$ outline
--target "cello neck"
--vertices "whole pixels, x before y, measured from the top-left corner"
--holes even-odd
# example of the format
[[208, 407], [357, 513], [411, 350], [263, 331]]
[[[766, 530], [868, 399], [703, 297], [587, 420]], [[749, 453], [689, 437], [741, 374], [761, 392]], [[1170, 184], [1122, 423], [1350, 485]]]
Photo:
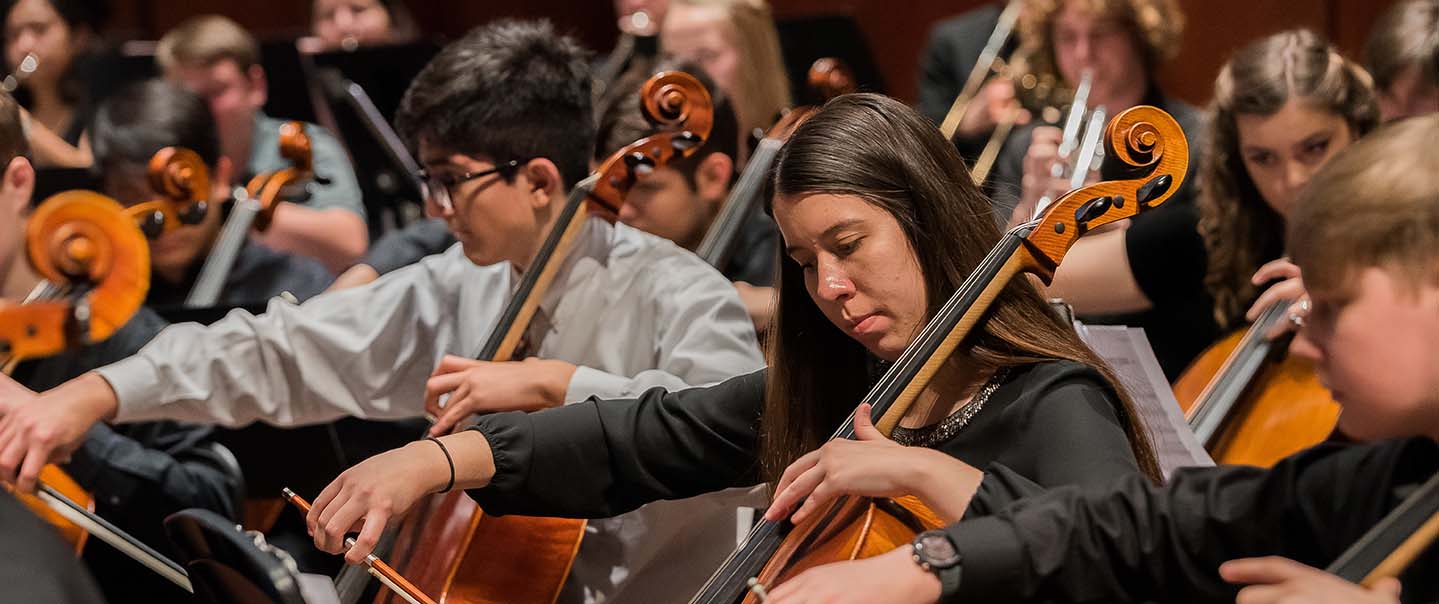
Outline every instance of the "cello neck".
[[237, 258], [247, 239], [250, 229], [261, 210], [260, 204], [247, 196], [245, 198], [235, 199], [223, 227], [203, 265], [201, 271], [185, 301], [185, 307], [213, 307], [218, 303], [219, 297]]
[[1187, 420], [1199, 441], [1207, 447], [1211, 446], [1221, 432], [1226, 420], [1256, 377], [1283, 348], [1263, 336], [1275, 325], [1286, 317], [1288, 302], [1282, 300], [1268, 307], [1247, 331], [1234, 351], [1224, 363], [1218, 372], [1201, 393]]
[[568, 253], [588, 216], [582, 210], [597, 178], [592, 176], [577, 184], [569, 194], [559, 216], [530, 265], [525, 271], [518, 288], [506, 305], [488, 339], [476, 358], [488, 361], [503, 361], [510, 360], [539, 304], [558, 270], [560, 262]]
[[714, 220], [696, 251], [698, 256], [713, 267], [720, 268], [727, 263], [745, 223], [754, 211], [764, 186], [764, 182], [783, 144], [778, 138], [765, 137], [757, 146], [717, 216]]
[[1439, 536], [1439, 473], [1436, 473], [1348, 549], [1325, 570], [1353, 583], [1370, 586], [1382, 578], [1397, 576]]
[[[946, 302], [899, 358], [863, 398], [873, 407], [872, 418], [880, 431], [887, 435], [905, 414], [917, 396], [929, 383], [933, 376], [1013, 277], [1023, 271], [1021, 251], [1023, 239], [1031, 227], [1027, 225], [1021, 225], [1004, 234], [998, 243]], [[834, 438], [854, 439], [852, 414], [834, 434]]]

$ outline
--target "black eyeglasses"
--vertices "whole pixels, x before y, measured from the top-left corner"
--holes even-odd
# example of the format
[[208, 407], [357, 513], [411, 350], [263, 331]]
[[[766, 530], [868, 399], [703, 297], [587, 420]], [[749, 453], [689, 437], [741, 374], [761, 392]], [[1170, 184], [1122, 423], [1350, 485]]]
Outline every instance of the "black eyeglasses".
[[468, 172], [451, 179], [441, 179], [424, 169], [417, 170], [416, 175], [420, 183], [420, 193], [426, 199], [435, 203], [445, 211], [449, 212], [454, 210], [452, 198], [452, 189], [459, 184], [494, 174], [508, 175], [530, 160], [510, 160], [489, 169], [473, 172]]

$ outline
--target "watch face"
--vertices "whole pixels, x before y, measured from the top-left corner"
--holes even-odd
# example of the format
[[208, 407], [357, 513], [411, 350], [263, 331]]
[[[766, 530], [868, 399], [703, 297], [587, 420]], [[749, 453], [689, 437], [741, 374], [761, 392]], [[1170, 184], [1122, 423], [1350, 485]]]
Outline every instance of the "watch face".
[[940, 531], [932, 531], [920, 535], [919, 544], [921, 548], [921, 553], [927, 563], [934, 567], [941, 568], [946, 568], [959, 562], [959, 554], [948, 535]]

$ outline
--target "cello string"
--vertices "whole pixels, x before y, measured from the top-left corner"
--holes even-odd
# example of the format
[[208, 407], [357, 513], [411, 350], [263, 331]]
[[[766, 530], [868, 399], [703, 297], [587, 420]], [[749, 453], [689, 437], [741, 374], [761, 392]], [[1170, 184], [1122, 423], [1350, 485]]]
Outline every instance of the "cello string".
[[[899, 394], [895, 390], [903, 376], [910, 375], [931, 358], [933, 348], [949, 334], [971, 305], [966, 302], [982, 283], [987, 284], [1018, 248], [1018, 240], [1027, 234], [1032, 225], [1027, 224], [1015, 227], [1004, 234], [997, 245], [984, 258], [956, 290], [895, 363], [884, 374], [863, 400], [872, 402], [891, 399]], [[712, 593], [718, 586], [732, 584], [738, 573], [762, 554], [758, 549], [779, 530], [779, 522], [763, 520], [752, 528], [743, 546], [731, 553], [718, 573], [702, 588], [701, 596], [714, 597]], [[830, 439], [853, 438], [853, 411]], [[876, 404], [874, 412], [882, 414], [883, 410]], [[722, 574], [724, 581], [718, 581]]]

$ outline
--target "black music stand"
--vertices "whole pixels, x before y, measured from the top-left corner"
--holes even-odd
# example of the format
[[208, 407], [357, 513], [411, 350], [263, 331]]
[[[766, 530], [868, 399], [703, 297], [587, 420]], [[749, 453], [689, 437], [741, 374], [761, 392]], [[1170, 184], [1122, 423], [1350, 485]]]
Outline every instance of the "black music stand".
[[171, 515], [164, 520], [166, 532], [173, 543], [189, 576], [197, 601], [209, 604], [305, 604], [296, 572], [272, 551], [263, 548], [233, 522], [207, 510], [187, 509]]

